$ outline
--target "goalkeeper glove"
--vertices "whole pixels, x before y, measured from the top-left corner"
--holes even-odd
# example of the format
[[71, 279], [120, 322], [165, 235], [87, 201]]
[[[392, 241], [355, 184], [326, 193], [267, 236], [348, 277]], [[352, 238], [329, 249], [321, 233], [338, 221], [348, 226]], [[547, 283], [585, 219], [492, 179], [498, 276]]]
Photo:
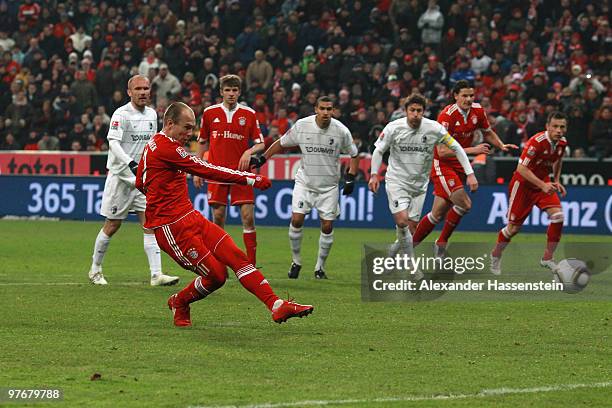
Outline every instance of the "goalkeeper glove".
[[267, 160], [265, 157], [266, 156], [262, 156], [256, 157], [254, 156], [250, 158], [250, 164], [249, 162], [250, 167], [252, 167], [259, 168], [265, 164]]
[[346, 196], [351, 195], [354, 189], [355, 183], [355, 175], [351, 174], [347, 172], [345, 175], [345, 181], [342, 194]]
[[138, 165], [139, 164], [134, 161], [131, 161], [128, 165], [129, 168], [134, 175], [138, 174], [137, 173]]

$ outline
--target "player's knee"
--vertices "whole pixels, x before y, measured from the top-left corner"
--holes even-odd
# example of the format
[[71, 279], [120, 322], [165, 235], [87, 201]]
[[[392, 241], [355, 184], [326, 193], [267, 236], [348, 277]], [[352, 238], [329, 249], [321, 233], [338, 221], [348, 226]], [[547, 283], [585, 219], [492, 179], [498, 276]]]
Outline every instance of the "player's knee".
[[246, 230], [253, 230], [255, 226], [254, 223], [254, 218], [252, 214], [248, 214], [250, 215], [243, 215], [242, 220], [243, 228]]
[[328, 234], [332, 233], [333, 229], [333, 223], [331, 222], [322, 222], [321, 225], [321, 230], [324, 234]]
[[552, 214], [551, 214], [550, 218], [550, 222], [553, 223], [563, 223], [564, 221], [564, 215], [562, 211], [560, 211]]
[[416, 230], [418, 223], [418, 221], [410, 220], [409, 218], [408, 223], [408, 225], [407, 225], [411, 234], [414, 234]]
[[460, 200], [460, 202], [459, 202], [453, 206], [458, 213], [461, 213], [466, 214], [471, 210], [472, 204], [471, 200], [466, 194], [464, 198], [465, 199]]
[[223, 213], [214, 213], [213, 216], [213, 220], [215, 224], [223, 226], [225, 221], [225, 214]]
[[296, 228], [302, 228], [304, 223], [304, 219], [302, 218], [296, 217], [292, 217], [290, 222], [293, 227]]
[[409, 226], [409, 218], [408, 220], [407, 216], [403, 216], [399, 215], [401, 216], [396, 217], [396, 225], [400, 228], [404, 228]]
[[507, 238], [511, 238], [516, 235], [520, 231], [521, 227], [520, 225], [510, 224], [509, 224], [505, 227], [504, 236], [505, 234]]
[[121, 221], [119, 220], [109, 220], [107, 219], [103, 227], [103, 230], [105, 234], [109, 237], [113, 235], [118, 231], [121, 226]]
[[211, 292], [218, 289], [224, 285], [226, 281], [227, 277], [227, 267], [220, 263], [216, 263], [209, 266], [206, 277], [209, 282], [208, 288]]

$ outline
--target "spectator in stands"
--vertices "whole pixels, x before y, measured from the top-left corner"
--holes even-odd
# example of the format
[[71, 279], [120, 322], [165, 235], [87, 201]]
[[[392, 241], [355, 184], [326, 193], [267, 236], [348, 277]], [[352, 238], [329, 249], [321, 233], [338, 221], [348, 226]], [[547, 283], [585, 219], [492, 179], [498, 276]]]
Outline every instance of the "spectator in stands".
[[71, 34], [69, 37], [71, 40], [74, 48], [77, 52], [81, 53], [85, 50], [86, 46], [91, 45], [92, 37], [85, 32], [85, 27], [82, 25], [80, 25], [75, 33]]
[[59, 139], [55, 136], [51, 135], [45, 131], [42, 135], [41, 139], [38, 142], [37, 146], [38, 150], [43, 150], [48, 151], [59, 150]]
[[444, 17], [440, 10], [439, 6], [437, 4], [437, 0], [429, 0], [427, 9], [420, 17], [417, 24], [418, 28], [421, 29], [421, 37], [422, 43], [426, 46], [431, 46], [435, 51], [439, 45], [440, 45], [444, 23]]
[[5, 121], [5, 126], [16, 136], [18, 140], [24, 140], [26, 136], [30, 122], [34, 113], [32, 108], [28, 101], [24, 91], [20, 90], [14, 97], [13, 103], [9, 104], [4, 113]]
[[257, 50], [255, 53], [255, 60], [248, 65], [246, 72], [246, 84], [247, 90], [253, 89], [253, 81], [257, 81], [259, 85], [264, 91], [268, 91], [272, 83], [273, 73], [273, 69], [271, 64], [265, 60], [265, 53], [261, 50]]
[[31, 130], [28, 134], [27, 138], [24, 143], [24, 150], [32, 151], [39, 150], [38, 144], [39, 142], [39, 134], [37, 130]]
[[70, 92], [76, 98], [76, 102], [83, 110], [92, 109], [97, 105], [97, 92], [95, 87], [92, 82], [88, 81], [84, 70], [79, 70], [75, 72], [75, 79], [70, 88]]
[[465, 80], [471, 83], [473, 83], [475, 79], [475, 75], [474, 71], [470, 67], [469, 62], [466, 58], [461, 58], [458, 67], [451, 75], [449, 81], [449, 86], [452, 88], [456, 82], [461, 80]]
[[139, 74], [144, 76], [151, 77], [150, 70], [158, 70], [160, 63], [158, 59], [155, 54], [155, 52], [153, 49], [149, 49], [138, 67]]
[[156, 102], [157, 104], [161, 97], [168, 101], [175, 101], [181, 90], [181, 85], [177, 77], [170, 73], [167, 64], [163, 63], [159, 66], [159, 74], [152, 80], [152, 86], [156, 94]]
[[592, 145], [589, 149], [590, 156], [603, 158], [612, 156], [612, 106], [604, 106], [600, 111], [598, 118], [592, 122], [590, 130], [590, 140]]
[[[367, 125], [374, 128], [379, 111], [388, 121], [398, 108], [398, 99], [418, 88], [432, 100], [430, 118], [449, 101], [449, 85], [459, 79], [473, 79], [479, 100], [489, 99], [488, 112], [518, 119], [517, 105], [526, 110], [526, 133], [543, 119], [536, 105], [560, 104], [569, 112], [579, 104], [585, 122], [594, 130], [593, 113], [609, 105], [611, 33], [607, 5], [601, 2], [563, 2], [562, 7], [551, 7], [541, 2], [522, 7], [495, 2], [467, 8], [456, 2], [424, 3], [414, 0], [396, 0], [384, 2], [348, 1], [330, 4], [300, 0], [249, 2], [231, 0], [207, 6], [193, 1], [189, 7], [161, 1], [155, 8], [148, 3], [128, 2], [122, 9], [104, 3], [59, 1], [50, 3], [30, 0], [22, 2], [0, 2], [0, 105], [3, 113], [22, 90], [35, 114], [20, 132], [22, 143], [31, 130], [59, 135], [63, 127], [70, 129], [84, 111], [93, 116], [101, 106], [108, 111], [126, 103], [121, 84], [139, 69], [153, 81], [162, 63], [169, 64], [169, 72], [184, 81], [173, 97], [191, 103], [198, 112], [218, 99], [218, 76], [235, 72], [246, 78], [256, 50], [265, 51], [264, 60], [273, 66], [269, 84], [260, 77], [254, 90], [243, 92], [243, 97], [262, 98], [261, 111], [269, 110], [278, 121], [280, 108], [287, 108], [287, 117], [295, 120], [311, 110], [305, 100], [322, 94], [348, 94], [335, 114], [348, 122], [362, 106], [369, 110]], [[88, 82], [94, 82], [97, 99], [90, 107], [81, 106], [82, 93], [70, 90], [80, 69]], [[166, 96], [160, 95], [154, 107], [162, 112], [167, 103]], [[587, 155], [600, 150], [589, 148], [596, 139], [585, 139]], [[91, 149], [91, 142], [82, 141], [82, 148]], [[427, 59], [437, 55], [437, 64]], [[197, 86], [202, 98], [198, 104]], [[190, 82], [188, 72], [196, 78]]]
[[14, 136], [14, 134], [9, 132], [6, 135], [3, 142], [0, 146], [0, 150], [21, 150], [22, 146], [17, 142]]

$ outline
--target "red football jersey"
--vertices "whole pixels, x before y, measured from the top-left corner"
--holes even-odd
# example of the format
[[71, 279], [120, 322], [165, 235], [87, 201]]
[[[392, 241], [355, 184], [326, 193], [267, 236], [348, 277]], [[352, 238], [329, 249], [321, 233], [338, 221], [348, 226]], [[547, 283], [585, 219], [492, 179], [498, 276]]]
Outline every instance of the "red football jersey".
[[[457, 104], [452, 104], [445, 107], [439, 115], [437, 121], [445, 127], [453, 138], [458, 141], [463, 148], [471, 147], [474, 140], [474, 132], [479, 129], [484, 130], [490, 130], [490, 125], [485, 110], [477, 103], [473, 103], [471, 108], [468, 112], [466, 118], [462, 113]], [[457, 172], [463, 174], [464, 170], [458, 160], [455, 156], [451, 157], [440, 158], [437, 149], [434, 149], [434, 158], [440, 161], [440, 167], [451, 167]]]
[[194, 174], [207, 179], [230, 183], [246, 185], [248, 176], [255, 178], [254, 174], [225, 168], [208, 163], [188, 153], [180, 143], [162, 133], [157, 133], [147, 144], [144, 149], [142, 158], [139, 164], [136, 179], [136, 188], [145, 194], [147, 201], [145, 227], [151, 229], [172, 223], [194, 210], [193, 206], [189, 198], [186, 177], [186, 173]]
[[[546, 182], [550, 182], [550, 174], [552, 171], [552, 166], [556, 161], [560, 160], [564, 153], [567, 145], [567, 141], [563, 136], [557, 143], [553, 143], [549, 137], [547, 132], [540, 132], [529, 139], [526, 144], [519, 159], [519, 163], [525, 166], [535, 174], [540, 179]], [[534, 189], [540, 189], [526, 180], [517, 172], [513, 175], [519, 180], [524, 182], [527, 187]]]
[[222, 104], [213, 105], [205, 109], [201, 121], [200, 140], [209, 140], [208, 161], [213, 164], [235, 169], [237, 168], [242, 154], [250, 147], [248, 141], [252, 140], [254, 144], [263, 142], [263, 137], [254, 110], [244, 105], [238, 104], [234, 110], [230, 111]]

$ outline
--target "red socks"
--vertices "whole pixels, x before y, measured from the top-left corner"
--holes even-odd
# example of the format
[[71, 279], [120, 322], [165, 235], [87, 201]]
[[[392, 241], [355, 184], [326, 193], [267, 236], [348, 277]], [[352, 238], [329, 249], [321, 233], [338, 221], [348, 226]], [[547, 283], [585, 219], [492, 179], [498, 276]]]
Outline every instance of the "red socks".
[[247, 257], [235, 244], [229, 236], [217, 243], [214, 253], [215, 257], [221, 262], [229, 266], [235, 273], [243, 287], [253, 294], [271, 310], [274, 303], [278, 299], [265, 277], [253, 265], [247, 258]]
[[557, 246], [561, 238], [563, 225], [563, 219], [559, 222], [551, 221], [547, 229], [547, 245], [544, 254], [543, 259], [548, 260], [552, 259]]
[[436, 242], [436, 244], [443, 246], [447, 244], [448, 240], [452, 234], [454, 230], [459, 223], [463, 215], [467, 212], [461, 208], [455, 205], [447, 212], [446, 220], [439, 238]]
[[226, 280], [226, 267], [222, 264], [211, 254], [201, 261], [198, 265], [195, 271], [199, 276], [178, 293], [177, 299], [180, 303], [187, 304], [203, 299], [211, 293], [223, 286]]
[[414, 234], [413, 235], [413, 242], [414, 248], [424, 239], [429, 235], [439, 221], [435, 217], [434, 218], [430, 211], [426, 216], [422, 218], [418, 224]]
[[504, 227], [499, 231], [498, 236], [497, 243], [493, 251], [492, 252], [492, 256], [497, 257], [501, 257], [502, 253], [502, 252], [505, 248], [510, 242], [511, 238], [507, 236], [508, 234], [506, 227]]
[[255, 229], [251, 230], [243, 230], [243, 240], [245, 245], [247, 257], [249, 261], [252, 265], [256, 265], [256, 249], [257, 245], [256, 234], [256, 230]]

